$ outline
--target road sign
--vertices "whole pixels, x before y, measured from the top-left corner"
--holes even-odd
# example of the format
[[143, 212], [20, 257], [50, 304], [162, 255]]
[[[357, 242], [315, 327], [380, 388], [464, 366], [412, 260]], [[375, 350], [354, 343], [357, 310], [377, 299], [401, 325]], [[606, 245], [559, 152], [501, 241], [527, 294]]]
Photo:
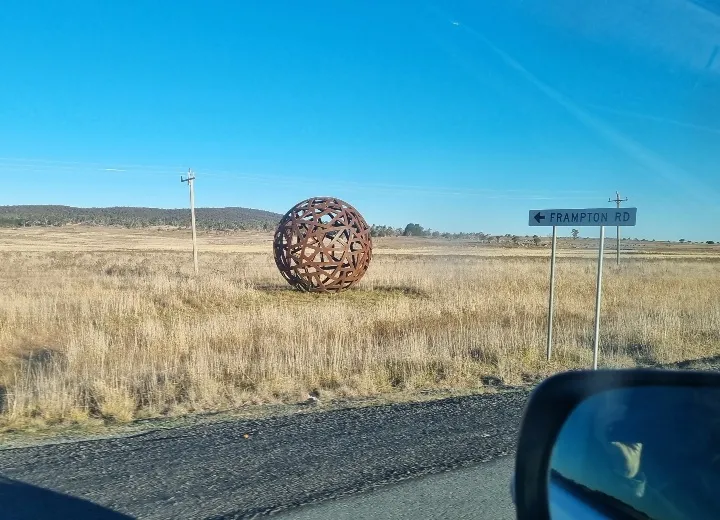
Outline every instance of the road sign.
[[600, 330], [600, 314], [604, 248], [606, 226], [635, 226], [637, 208], [619, 208], [561, 209], [529, 210], [529, 226], [553, 226], [553, 235], [551, 255], [549, 307], [548, 312], [547, 349], [547, 361], [551, 360], [552, 344], [554, 300], [554, 287], [557, 231], [557, 226], [595, 226], [600, 227], [600, 233], [596, 297], [595, 322], [593, 344], [593, 369], [597, 369], [598, 365]]
[[566, 226], [570, 227], [593, 226], [635, 226], [637, 208], [592, 208], [588, 209], [557, 209], [531, 210], [529, 213], [529, 226]]

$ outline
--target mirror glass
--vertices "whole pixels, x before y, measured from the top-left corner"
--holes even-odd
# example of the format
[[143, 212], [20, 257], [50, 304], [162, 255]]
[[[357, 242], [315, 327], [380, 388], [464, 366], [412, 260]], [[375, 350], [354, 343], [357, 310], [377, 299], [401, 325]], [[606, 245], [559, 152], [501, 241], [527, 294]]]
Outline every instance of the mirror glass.
[[706, 387], [650, 386], [621, 388], [594, 395], [581, 403], [566, 420], [554, 446], [550, 465], [549, 486], [550, 513], [553, 520], [569, 518], [614, 518], [672, 520], [710, 518], [720, 518], [720, 389]]

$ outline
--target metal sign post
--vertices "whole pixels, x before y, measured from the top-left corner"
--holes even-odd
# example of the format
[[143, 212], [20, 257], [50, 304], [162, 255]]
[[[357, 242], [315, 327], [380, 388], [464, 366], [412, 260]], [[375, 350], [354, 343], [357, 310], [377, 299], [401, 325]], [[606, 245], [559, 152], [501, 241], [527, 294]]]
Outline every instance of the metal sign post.
[[599, 249], [595, 316], [593, 350], [593, 369], [597, 369], [598, 363], [600, 327], [601, 296], [605, 237], [605, 226], [611, 225], [619, 227], [624, 226], [635, 226], [637, 208], [590, 208], [588, 209], [559, 209], [531, 210], [529, 214], [528, 225], [532, 227], [543, 226], [553, 226], [553, 232], [550, 274], [550, 289], [548, 315], [547, 344], [547, 361], [551, 359], [552, 352], [554, 299], [557, 227], [562, 226], [572, 227], [579, 226], [587, 226], [600, 227], [600, 244]]
[[547, 337], [547, 361], [551, 361], [553, 325], [554, 303], [555, 268], [557, 233], [557, 227], [553, 225], [551, 258], [550, 277], [549, 306], [548, 314]]
[[598, 262], [596, 297], [595, 322], [594, 329], [593, 354], [593, 370], [597, 370], [598, 362], [600, 323], [601, 295], [603, 267], [604, 248], [605, 236], [605, 226], [600, 226], [600, 240]]

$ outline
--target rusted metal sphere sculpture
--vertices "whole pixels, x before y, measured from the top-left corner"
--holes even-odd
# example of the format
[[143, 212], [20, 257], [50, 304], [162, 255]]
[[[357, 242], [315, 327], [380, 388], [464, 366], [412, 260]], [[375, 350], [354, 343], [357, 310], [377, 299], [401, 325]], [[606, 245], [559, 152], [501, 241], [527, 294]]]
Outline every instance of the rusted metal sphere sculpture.
[[308, 199], [297, 204], [286, 213], [280, 222], [274, 236], [274, 256], [276, 264], [284, 278], [293, 286], [303, 291], [316, 292], [337, 292], [348, 288], [360, 280], [367, 270], [372, 256], [372, 245], [369, 226], [357, 210], [349, 204], [339, 199], [328, 197], [318, 197]]

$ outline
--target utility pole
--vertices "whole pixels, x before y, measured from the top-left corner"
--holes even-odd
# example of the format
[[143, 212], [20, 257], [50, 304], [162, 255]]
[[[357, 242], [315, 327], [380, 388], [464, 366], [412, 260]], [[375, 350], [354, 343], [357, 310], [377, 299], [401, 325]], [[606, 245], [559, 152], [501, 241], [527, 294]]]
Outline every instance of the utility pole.
[[[616, 265], [620, 265], [620, 226], [617, 226], [616, 229], [617, 242], [616, 247]], [[628, 198], [621, 199], [619, 192], [616, 192], [616, 199], [608, 199], [608, 202], [615, 202], [618, 209], [620, 208], [621, 202], [625, 202], [628, 201]]]
[[191, 221], [192, 233], [193, 251], [194, 269], [196, 276], [199, 272], [198, 265], [198, 258], [196, 234], [195, 204], [194, 191], [194, 183], [195, 177], [193, 171], [189, 169], [187, 178], [181, 177], [181, 182], [187, 182], [189, 186], [190, 196]]

